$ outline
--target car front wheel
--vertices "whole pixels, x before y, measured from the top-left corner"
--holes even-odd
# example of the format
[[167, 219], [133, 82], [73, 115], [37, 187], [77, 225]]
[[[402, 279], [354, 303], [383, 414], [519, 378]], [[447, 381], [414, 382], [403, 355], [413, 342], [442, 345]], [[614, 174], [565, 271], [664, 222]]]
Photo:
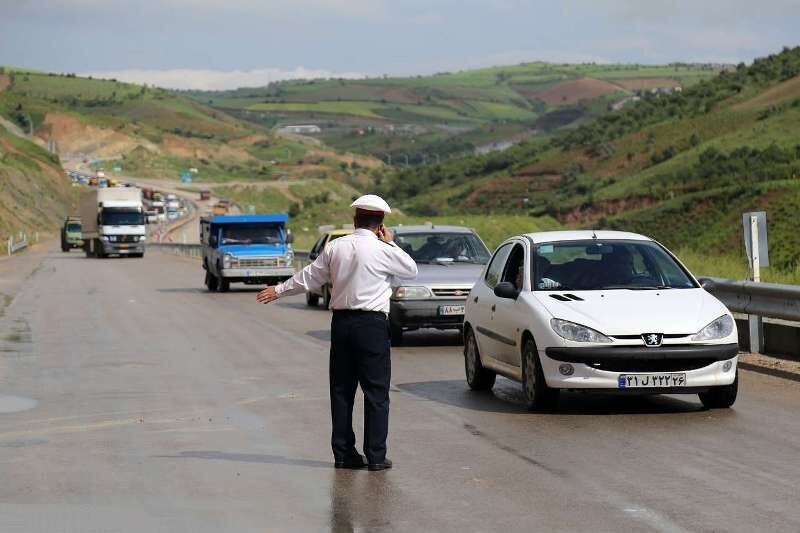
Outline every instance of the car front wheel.
[[524, 341], [522, 356], [522, 377], [525, 407], [529, 410], [552, 410], [557, 406], [559, 394], [559, 390], [551, 388], [547, 386], [539, 360], [535, 343], [530, 337]]
[[464, 333], [464, 346], [465, 368], [467, 383], [472, 390], [490, 390], [494, 385], [496, 378], [496, 373], [484, 368], [481, 362], [476, 339], [471, 329], [467, 329]]
[[735, 403], [738, 393], [738, 371], [733, 383], [728, 385], [713, 387], [708, 391], [703, 393], [699, 393], [699, 398], [703, 405], [708, 409], [725, 408], [729, 408]]

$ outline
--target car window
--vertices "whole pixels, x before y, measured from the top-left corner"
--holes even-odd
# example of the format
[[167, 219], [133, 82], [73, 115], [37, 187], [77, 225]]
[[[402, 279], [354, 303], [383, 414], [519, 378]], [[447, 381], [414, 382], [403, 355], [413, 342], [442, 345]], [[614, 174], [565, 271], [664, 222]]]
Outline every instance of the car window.
[[523, 285], [524, 263], [524, 247], [519, 243], [514, 245], [510, 253], [506, 262], [501, 281], [505, 282], [509, 282], [513, 284], [517, 290], [522, 290]]
[[447, 262], [454, 262], [484, 264], [489, 258], [489, 252], [477, 236], [472, 233], [433, 232], [398, 233], [395, 237], [396, 244], [405, 251], [418, 263]]
[[687, 273], [660, 245], [651, 241], [595, 240], [588, 241], [570, 241], [538, 244], [535, 249], [533, 269], [534, 290], [556, 290], [560, 289], [575, 290], [676, 288], [692, 288], [696, 286]]
[[222, 244], [279, 244], [283, 242], [281, 227], [276, 225], [242, 224], [236, 224], [222, 227]]
[[499, 248], [495, 253], [487, 270], [484, 278], [486, 283], [490, 288], [494, 288], [499, 283], [503, 269], [506, 263], [506, 259], [512, 248], [512, 243], [507, 243]]

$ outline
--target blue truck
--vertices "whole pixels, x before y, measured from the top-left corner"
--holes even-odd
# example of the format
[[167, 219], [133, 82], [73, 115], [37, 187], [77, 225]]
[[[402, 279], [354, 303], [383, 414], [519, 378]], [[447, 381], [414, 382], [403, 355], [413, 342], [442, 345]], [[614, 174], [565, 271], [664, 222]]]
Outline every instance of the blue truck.
[[231, 283], [240, 282], [247, 284], [274, 284], [285, 280], [294, 275], [294, 253], [291, 246], [293, 237], [286, 226], [288, 219], [287, 214], [259, 214], [257, 215], [223, 215], [204, 217], [200, 218], [200, 232], [203, 254], [202, 262], [205, 273], [205, 283], [209, 291], [228, 292]]

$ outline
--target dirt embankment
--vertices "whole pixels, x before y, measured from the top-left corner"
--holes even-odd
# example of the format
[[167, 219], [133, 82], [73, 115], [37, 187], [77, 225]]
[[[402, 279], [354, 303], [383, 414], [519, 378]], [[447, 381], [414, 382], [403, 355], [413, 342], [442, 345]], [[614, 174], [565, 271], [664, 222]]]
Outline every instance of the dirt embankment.
[[127, 153], [140, 146], [151, 151], [158, 151], [158, 147], [151, 142], [144, 139], [133, 137], [119, 131], [85, 124], [73, 116], [66, 113], [52, 112], [47, 114], [38, 135], [46, 140], [52, 139], [57, 142], [60, 154], [81, 152], [87, 153], [99, 158], [111, 158]]
[[10, 85], [10, 79], [9, 75], [5, 74], [0, 74], [0, 92], [1, 92], [7, 89]]

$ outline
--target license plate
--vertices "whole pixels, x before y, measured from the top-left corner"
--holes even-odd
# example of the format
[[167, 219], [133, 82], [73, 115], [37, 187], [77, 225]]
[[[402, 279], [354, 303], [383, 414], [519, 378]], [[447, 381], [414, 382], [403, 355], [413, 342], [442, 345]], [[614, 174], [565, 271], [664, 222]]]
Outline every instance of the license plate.
[[127, 248], [131, 245], [124, 243], [123, 244], [119, 244], [119, 247], [122, 248]]
[[622, 389], [635, 388], [655, 388], [682, 387], [686, 386], [686, 373], [644, 373], [642, 374], [621, 374], [618, 379], [618, 388]]
[[465, 305], [444, 305], [439, 307], [439, 315], [442, 316], [465, 315]]

